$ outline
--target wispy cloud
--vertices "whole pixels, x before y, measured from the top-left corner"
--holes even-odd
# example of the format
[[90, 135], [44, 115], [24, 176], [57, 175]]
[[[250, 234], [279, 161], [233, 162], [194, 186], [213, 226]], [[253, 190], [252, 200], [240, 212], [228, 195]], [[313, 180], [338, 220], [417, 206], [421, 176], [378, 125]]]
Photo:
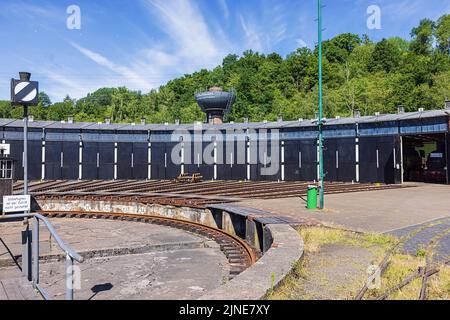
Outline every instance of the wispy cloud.
[[[91, 61], [115, 74], [115, 81], [121, 81], [122, 85], [146, 92], [163, 84], [172, 78], [196, 71], [201, 68], [209, 68], [214, 67], [220, 63], [224, 56], [227, 40], [223, 38], [223, 30], [212, 30], [207, 24], [199, 8], [192, 1], [178, 0], [171, 1], [149, 0], [143, 0], [142, 3], [152, 21], [157, 21], [157, 28], [166, 34], [170, 41], [164, 40], [157, 42], [146, 41], [147, 46], [132, 52], [127, 52], [127, 61], [131, 61], [125, 66], [115, 62], [103, 54], [74, 42], [70, 42], [71, 46]], [[148, 46], [149, 42], [153, 44]]]
[[5, 2], [2, 4], [0, 4], [0, 15], [13, 15], [17, 17], [28, 18], [38, 18], [57, 19], [61, 20], [65, 19], [64, 13], [56, 7], [48, 5], [38, 5], [22, 2], [24, 1], [16, 1], [12, 2]]
[[273, 51], [279, 44], [293, 36], [293, 34], [288, 33], [289, 28], [287, 14], [291, 11], [283, 4], [269, 1], [262, 3], [258, 11], [248, 12], [239, 15], [241, 28], [244, 32], [247, 47], [249, 47], [255, 50], [265, 52]]
[[172, 48], [166, 48], [166, 50], [171, 50], [171, 54], [180, 57], [189, 58], [190, 63], [198, 66], [211, 67], [216, 64], [223, 54], [222, 49], [223, 39], [217, 39], [207, 25], [199, 7], [193, 1], [179, 0], [168, 1], [156, 0], [145, 0], [143, 2], [152, 18], [158, 20], [159, 29], [167, 35], [172, 41]]
[[48, 68], [38, 70], [39, 74], [43, 75], [47, 80], [46, 93], [50, 95], [50, 97], [62, 99], [61, 98], [68, 94], [72, 97], [81, 97], [87, 94], [90, 90], [92, 84], [85, 83], [84, 87], [81, 83], [74, 81], [72, 77], [66, 74], [60, 70], [58, 72], [54, 70]]
[[71, 41], [71, 45], [85, 56], [97, 64], [110, 70], [122, 76], [126, 82], [130, 83], [139, 88], [143, 90], [148, 90], [152, 88], [152, 84], [142, 77], [139, 73], [128, 67], [122, 66], [115, 63], [100, 54], [83, 47]]
[[298, 45], [298, 47], [302, 48], [304, 47], [308, 47], [308, 44], [302, 39], [297, 39], [296, 41]]
[[227, 0], [218, 0], [224, 16], [226, 20], [227, 19], [228, 21], [230, 14], [230, 12], [228, 7]]
[[248, 47], [254, 50], [259, 51], [263, 51], [263, 46], [262, 41], [259, 35], [259, 33], [256, 29], [254, 25], [250, 25], [244, 17], [243, 15], [240, 15], [240, 20], [241, 26], [246, 36], [247, 44]]
[[413, 16], [417, 14], [421, 11], [421, 6], [424, 2], [417, 0], [404, 0], [400, 1], [396, 1], [392, 2], [390, 1], [385, 5], [381, 6], [382, 13], [392, 18], [399, 19], [409, 19]]

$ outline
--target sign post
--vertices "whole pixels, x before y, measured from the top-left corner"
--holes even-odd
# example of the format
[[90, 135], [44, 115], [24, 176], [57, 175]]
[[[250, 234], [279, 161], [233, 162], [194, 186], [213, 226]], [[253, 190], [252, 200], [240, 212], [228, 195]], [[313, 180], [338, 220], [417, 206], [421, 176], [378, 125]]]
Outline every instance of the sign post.
[[[23, 106], [24, 126], [24, 148], [23, 159], [24, 181], [24, 196], [28, 196], [28, 106], [38, 105], [39, 89], [38, 82], [34, 81], [30, 81], [31, 73], [25, 72], [19, 72], [20, 80], [11, 79], [11, 101], [13, 106]], [[26, 217], [24, 220], [24, 229], [22, 233], [23, 254], [22, 255], [22, 272], [27, 276], [30, 281], [32, 276], [31, 271], [31, 232], [29, 226], [29, 222]], [[23, 212], [28, 213], [29, 209]]]

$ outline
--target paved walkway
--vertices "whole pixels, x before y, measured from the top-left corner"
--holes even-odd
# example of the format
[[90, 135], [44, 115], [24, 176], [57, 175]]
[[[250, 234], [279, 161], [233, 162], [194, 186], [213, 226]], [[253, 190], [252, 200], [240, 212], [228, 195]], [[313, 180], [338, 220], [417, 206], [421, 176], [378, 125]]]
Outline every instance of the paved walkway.
[[448, 261], [450, 258], [450, 217], [448, 218], [439, 219], [419, 225], [396, 230], [388, 233], [400, 238], [401, 237], [407, 238], [402, 248], [404, 252], [412, 255], [416, 255], [420, 249], [426, 250], [432, 241], [434, 244], [432, 250], [434, 253], [433, 261], [440, 262]]
[[[195, 299], [218, 287], [228, 280], [230, 268], [227, 258], [220, 250], [217, 244], [197, 235], [185, 231], [163, 226], [136, 222], [89, 219], [51, 219], [52, 224], [61, 238], [78, 252], [88, 258], [83, 263], [75, 265], [81, 269], [81, 287], [74, 292], [75, 298], [84, 300], [91, 299]], [[40, 284], [55, 299], [65, 299], [65, 268], [64, 261], [57, 261], [53, 256], [62, 253], [44, 227], [40, 231], [41, 257], [52, 258], [40, 265]], [[22, 227], [21, 223], [0, 223], [0, 240], [4, 242], [15, 257], [21, 254], [20, 232]], [[6, 280], [9, 284], [17, 279], [17, 266], [12, 263], [11, 255], [0, 241], [0, 280]], [[6, 297], [0, 293], [0, 300]], [[15, 299], [21, 298], [17, 294]]]
[[0, 300], [39, 300], [39, 295], [34, 289], [32, 285], [21, 272], [17, 267], [13, 267], [4, 272], [0, 271]]
[[240, 204], [271, 212], [275, 215], [279, 215], [291, 218], [294, 221], [301, 223], [305, 221], [317, 221], [329, 225], [343, 227], [350, 230], [369, 232], [386, 232], [424, 223], [433, 220], [450, 216], [450, 186], [444, 185], [435, 185], [417, 184], [418, 187], [355, 193], [327, 195], [325, 199], [326, 211], [310, 211], [305, 208], [305, 201], [299, 198], [291, 198], [267, 200], [246, 200]]
[[435, 241], [434, 254], [434, 260], [439, 262], [448, 261], [450, 254], [450, 186], [438, 185], [416, 184], [416, 187], [410, 188], [364, 192], [349, 194], [326, 195], [326, 211], [310, 211], [306, 209], [304, 201], [299, 198], [267, 200], [248, 200], [240, 204], [272, 212], [275, 216], [286, 217], [295, 222], [300, 223], [307, 221], [319, 222], [328, 225], [357, 231], [387, 233], [400, 238], [411, 233], [411, 237], [404, 244], [403, 251], [412, 255], [416, 255], [420, 249], [427, 249], [431, 241]]

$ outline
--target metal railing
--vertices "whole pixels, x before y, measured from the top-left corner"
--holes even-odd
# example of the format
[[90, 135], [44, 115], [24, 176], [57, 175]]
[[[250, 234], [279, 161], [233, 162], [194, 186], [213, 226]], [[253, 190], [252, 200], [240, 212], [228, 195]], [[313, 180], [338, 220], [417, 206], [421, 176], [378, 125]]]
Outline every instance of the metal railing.
[[0, 222], [8, 222], [8, 220], [12, 220], [33, 218], [32, 245], [31, 253], [28, 250], [28, 261], [32, 261], [32, 282], [35, 289], [39, 291], [39, 292], [46, 301], [51, 299], [48, 293], [39, 285], [39, 223], [40, 219], [44, 223], [51, 235], [53, 237], [60, 248], [66, 254], [66, 300], [73, 300], [74, 279], [73, 268], [74, 260], [81, 263], [84, 261], [84, 258], [74, 251], [70, 246], [66, 245], [58, 235], [49, 221], [43, 216], [37, 213], [30, 213], [28, 214], [17, 214], [0, 216]]

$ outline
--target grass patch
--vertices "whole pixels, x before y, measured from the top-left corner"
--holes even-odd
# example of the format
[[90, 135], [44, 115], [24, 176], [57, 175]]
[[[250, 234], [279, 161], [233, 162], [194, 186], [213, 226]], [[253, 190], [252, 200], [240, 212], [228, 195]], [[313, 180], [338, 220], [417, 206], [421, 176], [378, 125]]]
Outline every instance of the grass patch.
[[302, 258], [302, 259], [294, 263], [290, 273], [283, 281], [281, 285], [275, 289], [271, 290], [268, 294], [267, 297], [268, 300], [299, 300], [302, 295], [304, 294], [301, 288], [301, 281], [305, 279], [307, 276], [305, 265], [307, 264], [307, 258]]
[[[302, 284], [309, 279], [310, 274], [315, 273], [314, 280], [318, 287], [326, 287], [329, 279], [317, 273], [317, 269], [310, 269], [309, 260], [320, 253], [323, 246], [333, 244], [351, 246], [368, 249], [373, 255], [372, 263], [378, 265], [389, 250], [395, 246], [398, 240], [394, 237], [381, 234], [363, 234], [336, 229], [319, 227], [302, 227], [297, 230], [304, 240], [305, 248], [305, 255], [301, 260], [294, 264], [290, 274], [286, 277], [278, 287], [272, 290], [266, 297], [270, 300], [305, 300], [314, 298]], [[400, 254], [395, 254], [391, 257], [390, 264], [382, 276], [380, 289], [368, 290], [364, 299], [373, 299], [379, 296], [388, 289], [398, 284], [420, 267], [425, 267], [426, 249], [420, 249], [415, 256]], [[427, 295], [429, 299], [450, 299], [450, 267], [442, 267], [441, 272], [428, 278]], [[399, 300], [411, 300], [418, 299], [423, 278], [419, 277], [408, 285], [389, 296], [388, 299]], [[346, 299], [352, 299], [365, 282], [366, 274], [362, 273], [357, 281], [350, 281], [343, 286], [339, 285], [332, 291], [339, 292], [347, 292]]]
[[321, 246], [328, 244], [341, 244], [357, 246], [365, 248], [378, 247], [385, 250], [393, 246], [396, 242], [396, 238], [391, 236], [380, 234], [371, 233], [367, 234], [363, 234], [337, 229], [318, 227], [305, 227], [298, 230], [305, 243], [305, 251], [311, 253], [319, 252]]

